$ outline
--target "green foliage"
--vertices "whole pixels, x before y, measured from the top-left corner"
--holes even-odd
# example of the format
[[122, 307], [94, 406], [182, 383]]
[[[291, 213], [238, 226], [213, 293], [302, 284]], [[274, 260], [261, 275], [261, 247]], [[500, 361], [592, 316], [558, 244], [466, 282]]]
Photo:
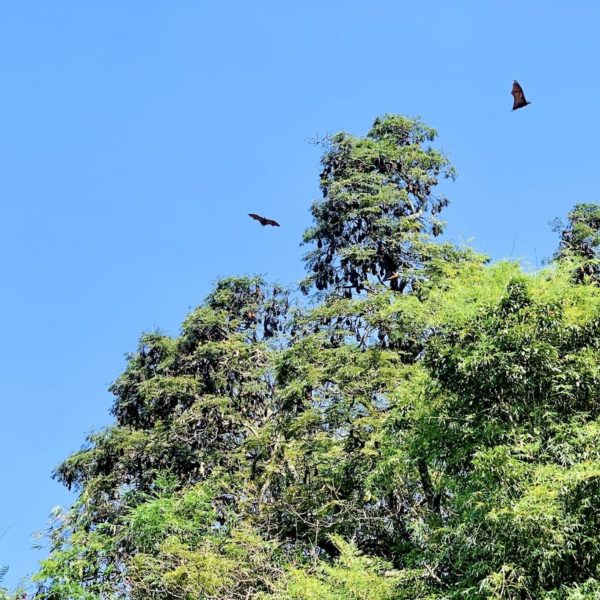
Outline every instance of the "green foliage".
[[576, 264], [573, 270], [573, 278], [578, 282], [590, 281], [597, 283], [600, 277], [600, 205], [587, 203], [575, 205], [568, 215], [568, 222], [566, 226], [559, 220], [554, 221], [554, 230], [560, 233], [560, 241], [559, 248], [555, 254], [554, 259], [559, 261], [575, 259]]
[[340, 537], [334, 536], [332, 540], [341, 554], [332, 564], [320, 562], [303, 566], [297, 565], [288, 569], [278, 582], [276, 592], [258, 597], [264, 600], [312, 600], [316, 598], [327, 600], [397, 600], [414, 598], [418, 590], [413, 586], [416, 578], [411, 572], [393, 570], [389, 563], [380, 559], [365, 556], [358, 552], [355, 546], [345, 541]]
[[305, 259], [312, 274], [303, 286], [314, 284], [319, 291], [333, 287], [351, 296], [352, 290], [359, 292], [367, 288], [369, 278], [382, 283], [389, 278], [390, 289], [402, 290], [416, 279], [419, 268], [429, 259], [430, 245], [426, 240], [426, 234], [440, 235], [445, 224], [436, 217], [448, 203], [447, 197], [434, 195], [433, 190], [441, 177], [454, 177], [454, 170], [445, 156], [427, 144], [435, 139], [437, 133], [417, 119], [412, 119], [399, 115], [386, 115], [375, 120], [367, 136], [362, 139], [343, 132], [329, 138], [326, 152], [322, 160], [321, 186], [323, 200], [314, 203], [311, 210], [316, 223], [304, 235], [304, 243], [315, 243], [317, 247], [308, 253]]
[[[524, 273], [517, 263], [486, 264], [485, 258], [469, 250], [427, 240], [435, 225], [430, 218], [446, 204], [429, 197], [438, 176], [451, 171], [441, 154], [423, 147], [435, 134], [419, 122], [391, 115], [376, 121], [367, 139], [335, 135], [324, 159], [324, 202], [314, 207], [316, 226], [306, 237], [322, 243], [311, 259], [313, 283], [323, 291], [312, 305], [291, 307], [288, 292], [259, 278], [230, 278], [219, 281], [204, 303], [185, 318], [180, 335], [145, 334], [113, 387], [115, 421], [57, 467], [56, 476], [79, 494], [70, 510], [56, 512], [48, 534], [50, 550], [35, 577], [38, 600], [309, 600], [594, 599], [600, 595], [600, 288], [573, 276], [573, 257], [563, 257], [539, 273]], [[402, 242], [388, 251], [369, 244], [387, 235]], [[388, 287], [374, 282], [392, 271], [403, 274]], [[337, 286], [348, 285], [360, 294], [340, 294]]]

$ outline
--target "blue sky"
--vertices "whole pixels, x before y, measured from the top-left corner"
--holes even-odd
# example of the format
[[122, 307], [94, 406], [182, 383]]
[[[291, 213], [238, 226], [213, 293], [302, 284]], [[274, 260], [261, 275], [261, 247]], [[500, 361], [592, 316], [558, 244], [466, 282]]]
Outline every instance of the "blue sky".
[[[496, 259], [511, 254], [533, 263], [552, 254], [557, 241], [547, 222], [566, 213], [574, 203], [598, 200], [600, 98], [600, 8], [595, 2], [521, 1], [474, 2], [420, 1], [198, 1], [106, 0], [98, 2], [32, 0], [0, 3], [0, 264], [3, 287], [0, 299], [2, 414], [0, 425], [2, 472], [0, 562], [10, 564], [8, 583], [33, 570], [42, 553], [31, 550], [33, 530], [43, 529], [52, 506], [70, 502], [70, 496], [49, 477], [54, 466], [83, 443], [85, 434], [110, 422], [108, 386], [124, 367], [124, 353], [134, 349], [140, 332], [159, 328], [174, 334], [188, 310], [199, 303], [219, 275], [261, 273], [288, 285], [303, 277], [301, 233], [310, 224], [309, 205], [318, 195], [319, 150], [307, 142], [316, 135], [343, 130], [363, 135], [376, 116], [390, 111], [418, 116], [439, 131], [438, 146], [447, 152], [460, 173], [456, 183], [443, 186], [452, 203], [445, 213], [450, 240], [469, 241]], [[512, 114], [512, 79], [518, 78], [532, 104]], [[281, 229], [262, 228], [245, 215], [256, 211], [281, 221]]]

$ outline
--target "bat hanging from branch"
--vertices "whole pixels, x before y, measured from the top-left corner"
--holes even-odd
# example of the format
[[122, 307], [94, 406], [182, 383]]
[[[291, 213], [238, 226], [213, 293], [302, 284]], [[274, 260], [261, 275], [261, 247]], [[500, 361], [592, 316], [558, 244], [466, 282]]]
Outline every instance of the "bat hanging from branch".
[[531, 103], [526, 100], [523, 90], [519, 83], [514, 79], [511, 93], [514, 99], [513, 106], [513, 111], [526, 106]]
[[262, 226], [264, 226], [269, 225], [279, 227], [280, 225], [277, 221], [263, 217], [257, 214], [251, 213], [247, 214], [253, 219], [259, 221]]
[[391, 281], [400, 278], [400, 274], [396, 273], [394, 273], [384, 279], [383, 281]]

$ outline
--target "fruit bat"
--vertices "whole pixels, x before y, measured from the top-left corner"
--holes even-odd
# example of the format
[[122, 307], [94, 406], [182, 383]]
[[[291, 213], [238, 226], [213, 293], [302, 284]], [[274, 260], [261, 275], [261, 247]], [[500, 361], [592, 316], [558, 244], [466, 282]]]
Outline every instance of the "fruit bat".
[[400, 278], [400, 274], [396, 273], [393, 273], [393, 274], [384, 279], [384, 281], [391, 281]]
[[251, 213], [247, 214], [253, 219], [259, 221], [262, 226], [269, 225], [279, 227], [280, 225], [279, 223], [274, 220], [263, 217], [257, 214]]
[[514, 79], [511, 93], [514, 99], [513, 107], [513, 111], [526, 106], [531, 103], [526, 100], [526, 99], [522, 88], [518, 82]]

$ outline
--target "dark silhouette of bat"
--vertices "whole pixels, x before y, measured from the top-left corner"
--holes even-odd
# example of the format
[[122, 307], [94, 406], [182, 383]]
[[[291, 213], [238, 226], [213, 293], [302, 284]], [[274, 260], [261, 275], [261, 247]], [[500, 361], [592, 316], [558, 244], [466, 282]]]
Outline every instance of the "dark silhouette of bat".
[[526, 99], [522, 88], [518, 82], [514, 79], [511, 93], [514, 99], [513, 106], [513, 111], [526, 106], [526, 105], [531, 104]]
[[257, 214], [251, 213], [247, 214], [253, 219], [259, 221], [262, 226], [269, 225], [279, 227], [280, 225], [279, 223], [274, 220], [263, 217]]

